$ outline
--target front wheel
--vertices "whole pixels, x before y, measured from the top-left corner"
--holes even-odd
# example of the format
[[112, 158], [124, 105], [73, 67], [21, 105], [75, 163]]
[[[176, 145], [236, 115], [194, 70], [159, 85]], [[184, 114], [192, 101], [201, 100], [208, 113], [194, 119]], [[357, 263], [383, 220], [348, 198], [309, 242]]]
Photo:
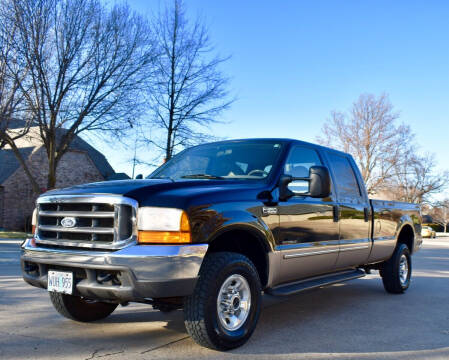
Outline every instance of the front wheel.
[[116, 308], [118, 304], [109, 303], [96, 301], [92, 301], [76, 296], [53, 292], [50, 292], [50, 299], [55, 309], [63, 316], [69, 319], [82, 322], [89, 322], [103, 319], [110, 315]]
[[261, 283], [256, 269], [250, 260], [241, 254], [228, 252], [220, 252], [207, 255], [201, 268], [199, 278], [193, 294], [185, 299], [184, 312], [185, 324], [187, 331], [194, 341], [203, 346], [218, 350], [227, 350], [241, 346], [250, 338], [256, 326], [259, 317], [261, 305]]
[[380, 275], [381, 275], [384, 287], [387, 292], [396, 294], [403, 293], [408, 289], [410, 283], [412, 268], [410, 252], [408, 247], [404, 244], [399, 244], [390, 259], [384, 263], [380, 270]]

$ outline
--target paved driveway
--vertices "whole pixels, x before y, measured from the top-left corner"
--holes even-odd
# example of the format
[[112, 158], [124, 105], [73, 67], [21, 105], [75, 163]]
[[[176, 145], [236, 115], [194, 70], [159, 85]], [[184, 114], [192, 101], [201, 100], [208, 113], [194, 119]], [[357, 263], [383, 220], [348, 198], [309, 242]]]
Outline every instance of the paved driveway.
[[380, 278], [375, 274], [354, 281], [304, 293], [287, 298], [264, 297], [264, 309], [258, 326], [252, 338], [245, 346], [227, 353], [221, 353], [201, 348], [188, 338], [183, 325], [182, 312], [178, 311], [165, 315], [147, 306], [137, 304], [119, 308], [111, 317], [100, 322], [87, 324], [72, 322], [56, 314], [49, 302], [47, 292], [27, 285], [21, 280], [18, 258], [19, 246], [13, 243], [0, 243], [0, 359], [200, 359], [254, 359], [449, 359], [449, 238], [427, 240], [423, 248], [414, 258], [413, 281], [409, 290], [405, 295], [390, 295], [384, 292]]

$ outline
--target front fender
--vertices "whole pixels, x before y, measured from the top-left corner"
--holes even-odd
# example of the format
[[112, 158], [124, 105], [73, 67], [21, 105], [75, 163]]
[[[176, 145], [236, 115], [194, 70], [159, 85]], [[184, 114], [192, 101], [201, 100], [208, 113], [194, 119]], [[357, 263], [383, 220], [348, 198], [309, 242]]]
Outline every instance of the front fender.
[[260, 240], [267, 252], [274, 250], [275, 240], [272, 232], [266, 224], [254, 215], [243, 212], [234, 211], [225, 213], [225, 217], [230, 219], [210, 235], [210, 242], [226, 232], [237, 230], [246, 231], [252, 234]]
[[[275, 246], [275, 239], [271, 230], [268, 225], [252, 212], [245, 210], [236, 210], [234, 206], [230, 206], [227, 204], [222, 206], [204, 206], [192, 208], [188, 210], [189, 218], [191, 222], [193, 242], [198, 243], [209, 243], [224, 233], [233, 230], [242, 230], [250, 232], [260, 240], [267, 251], [273, 251]], [[245, 204], [247, 209], [254, 209], [254, 204]]]
[[245, 231], [252, 234], [264, 248], [266, 255], [268, 277], [266, 286], [271, 286], [276, 279], [274, 278], [279, 271], [279, 261], [278, 252], [275, 251], [275, 239], [272, 230], [276, 229], [278, 225], [278, 218], [272, 218], [268, 225], [262, 218], [257, 215], [261, 212], [257, 211], [260, 206], [253, 203], [244, 205], [244, 208], [240, 202], [239, 207], [243, 210], [235, 209], [237, 206], [229, 204], [204, 207], [188, 212], [192, 228], [192, 238], [195, 243], [206, 243], [211, 244], [223, 234], [234, 231]]

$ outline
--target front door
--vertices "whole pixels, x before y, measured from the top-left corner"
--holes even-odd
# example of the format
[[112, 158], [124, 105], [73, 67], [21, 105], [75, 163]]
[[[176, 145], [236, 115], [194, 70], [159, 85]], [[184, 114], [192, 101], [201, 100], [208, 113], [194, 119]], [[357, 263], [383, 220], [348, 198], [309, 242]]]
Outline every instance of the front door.
[[[335, 267], [339, 249], [339, 234], [338, 223], [334, 212], [337, 208], [332, 193], [328, 198], [318, 199], [305, 196], [294, 196], [283, 202], [279, 202], [278, 211], [280, 219], [280, 225], [277, 242], [277, 249], [281, 251], [281, 282], [287, 282], [332, 271]], [[284, 173], [296, 177], [309, 177], [309, 167], [324, 164], [315, 149], [300, 145], [292, 148], [285, 164]], [[296, 192], [308, 192], [308, 185], [307, 181], [294, 181], [288, 187], [293, 187]]]

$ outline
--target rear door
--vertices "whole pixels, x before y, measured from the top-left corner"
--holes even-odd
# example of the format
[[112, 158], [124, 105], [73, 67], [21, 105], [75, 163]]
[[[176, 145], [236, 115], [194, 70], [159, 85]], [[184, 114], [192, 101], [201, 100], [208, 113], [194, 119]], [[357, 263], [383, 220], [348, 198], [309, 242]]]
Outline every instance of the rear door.
[[[279, 202], [278, 209], [280, 225], [277, 242], [277, 250], [281, 250], [281, 282], [285, 282], [333, 271], [339, 252], [338, 229], [338, 223], [333, 215], [334, 208], [337, 204], [332, 193], [328, 198], [320, 199], [299, 195], [294, 196], [283, 202]], [[309, 167], [317, 165], [325, 165], [323, 160], [315, 148], [302, 145], [295, 145], [290, 151], [284, 169], [284, 174], [296, 177], [309, 177]], [[308, 183], [304, 181], [296, 181], [289, 184], [297, 191], [308, 192]]]
[[327, 154], [330, 164], [338, 199], [339, 211], [340, 235], [340, 250], [336, 266], [337, 269], [365, 264], [369, 256], [372, 245], [370, 235], [370, 208], [366, 193], [360, 185], [358, 177], [358, 172], [355, 164], [351, 157], [336, 152], [328, 151]]

